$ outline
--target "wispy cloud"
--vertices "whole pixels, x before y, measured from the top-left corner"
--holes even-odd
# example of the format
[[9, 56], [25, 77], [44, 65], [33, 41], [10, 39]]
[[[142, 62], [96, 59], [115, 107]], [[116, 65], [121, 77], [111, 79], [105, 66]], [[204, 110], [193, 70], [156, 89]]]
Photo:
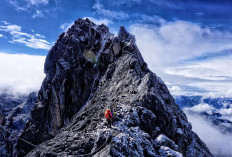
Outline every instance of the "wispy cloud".
[[6, 21], [0, 21], [6, 25], [11, 24]]
[[174, 95], [186, 95], [186, 89], [185, 91], [182, 87], [175, 85], [174, 85], [168, 82], [166, 82], [166, 84], [169, 88], [169, 91]]
[[[183, 21], [178, 21], [170, 22], [164, 21], [159, 25], [147, 25], [135, 24], [130, 26], [129, 30], [136, 36], [136, 40], [139, 48], [142, 53], [145, 60], [151, 69], [164, 79], [164, 81], [169, 82], [169, 86], [172, 91], [178, 90], [176, 93], [183, 93], [184, 90], [188, 92], [188, 90], [193, 93], [192, 87], [196, 88], [196, 92], [203, 91], [204, 93], [208, 91], [225, 96], [232, 93], [230, 91], [232, 86], [231, 65], [232, 67], [231, 61], [232, 57], [231, 53], [226, 53], [220, 54], [225, 50], [232, 49], [232, 34], [228, 32], [210, 29], [212, 28], [202, 27], [195, 23]], [[210, 59], [202, 57], [201, 56], [212, 54]], [[194, 58], [202, 58], [195, 60], [191, 60]]]
[[232, 39], [232, 34], [226, 32], [214, 31], [208, 28], [202, 28], [197, 24], [189, 22], [181, 21], [177, 21], [175, 22], [168, 22], [164, 23], [160, 26], [151, 26], [138, 24], [138, 25], [135, 24], [130, 27], [130, 31], [136, 35], [138, 35], [137, 42], [142, 52], [146, 52], [145, 57], [152, 58], [148, 55], [155, 55], [152, 65], [165, 65], [173, 63], [177, 63], [181, 60], [191, 58], [195, 56], [199, 56], [204, 54], [210, 52], [214, 53], [226, 49], [232, 48], [232, 43], [230, 42]]
[[147, 24], [160, 25], [165, 23], [166, 21], [162, 18], [160, 16], [154, 15], [138, 14], [132, 14], [131, 17], [134, 18], [135, 23], [141, 23], [145, 24], [143, 23]]
[[47, 5], [49, 2], [49, 0], [27, 0], [28, 3], [32, 5]]
[[231, 81], [232, 83], [232, 75], [231, 77], [232, 71], [230, 67], [232, 66], [231, 59], [232, 59], [232, 55], [228, 55], [230, 56], [222, 57], [218, 57], [210, 60], [194, 62], [192, 63], [187, 63], [187, 65], [182, 65], [171, 68], [165, 69], [165, 71], [167, 74], [176, 75], [180, 75], [182, 76], [195, 78], [204, 79], [215, 81]]
[[11, 5], [17, 10], [22, 11], [24, 11], [28, 9], [36, 6], [45, 5], [49, 4], [49, 0], [8, 0]]
[[44, 13], [42, 11], [38, 10], [36, 10], [34, 14], [33, 13], [32, 18], [43, 17], [44, 17]]
[[93, 9], [94, 9], [97, 11], [95, 12], [106, 17], [114, 19], [121, 20], [123, 19], [124, 20], [129, 18], [129, 15], [126, 13], [122, 11], [116, 11], [105, 9], [105, 7], [100, 3], [98, 2], [94, 4]]
[[69, 22], [71, 23], [64, 23], [60, 26], [60, 30], [61, 29], [65, 31], [67, 31], [73, 24], [73, 22]]
[[[193, 113], [203, 113], [205, 112], [209, 114], [210, 115], [212, 115], [212, 113], [220, 113], [221, 115], [220, 119], [226, 119], [232, 122], [232, 104], [231, 104], [228, 102], [227, 104], [225, 99], [225, 102], [221, 101], [225, 104], [223, 105], [221, 105], [220, 108], [215, 108], [215, 107], [208, 104], [203, 101], [199, 104], [196, 105], [192, 107], [188, 107], [184, 108], [185, 113], [186, 112]], [[202, 97], [205, 98], [209, 98], [206, 96]]]
[[134, 5], [138, 5], [142, 3], [142, 0], [124, 0], [116, 1], [112, 0], [107, 2], [111, 4], [109, 5], [116, 6], [120, 6], [124, 5], [125, 7], [125, 5], [129, 7], [133, 7]]
[[[29, 13], [33, 19], [36, 18], [43, 18], [49, 16], [53, 16], [53, 15], [57, 10], [57, 2], [58, 4], [59, 0], [8, 0], [8, 1], [11, 5], [11, 6], [15, 8], [15, 10], [27, 13]], [[48, 4], [53, 4], [52, 6]]]
[[[172, 82], [174, 84], [178, 84], [181, 86], [187, 85], [192, 86], [199, 88], [195, 92], [199, 91], [199, 89], [202, 89], [209, 92], [204, 92], [204, 95], [207, 95], [213, 97], [218, 97], [222, 96], [227, 97], [232, 97], [232, 78], [231, 74], [232, 72], [230, 67], [232, 66], [231, 59], [232, 59], [232, 55], [228, 55], [228, 56], [217, 57], [209, 60], [190, 62], [183, 65], [177, 65], [173, 67], [169, 67], [164, 69], [164, 72], [168, 75], [173, 76], [170, 78], [174, 78]], [[186, 79], [180, 79], [182, 80], [179, 84], [176, 80], [177, 76], [181, 77]], [[174, 94], [175, 93], [177, 91], [173, 91]]]
[[4, 36], [3, 34], [0, 34], [0, 38]]
[[41, 38], [47, 38], [45, 36], [37, 33], [36, 32], [35, 36]]
[[21, 30], [21, 26], [15, 25], [0, 25], [0, 31], [11, 32], [20, 32]]
[[34, 91], [38, 91], [45, 76], [43, 72], [43, 67], [45, 59], [45, 56], [36, 56], [21, 54], [13, 54], [1, 53], [0, 51], [0, 75], [1, 73], [0, 82], [0, 93], [3, 92], [7, 92], [5, 91], [15, 94], [19, 93], [22, 94], [27, 94]]
[[227, 157], [232, 156], [232, 151], [231, 147], [232, 143], [232, 137], [231, 135], [223, 134], [217, 129], [211, 125], [209, 124], [212, 123], [203, 118], [194, 114], [194, 115], [189, 114], [186, 111], [188, 120], [192, 123], [193, 131], [195, 131], [201, 139], [205, 142], [207, 146], [210, 150], [215, 156], [223, 156]]
[[[104, 24], [108, 26], [108, 25], [113, 24], [113, 21], [105, 18], [99, 19], [91, 17], [83, 17], [83, 19], [86, 19], [87, 18], [93, 22], [98, 25]], [[62, 23], [64, 24], [60, 25], [60, 29], [64, 30], [62, 31], [67, 31], [69, 27], [70, 28], [74, 23], [75, 22], [72, 22], [68, 23]]]
[[12, 43], [17, 43], [22, 44], [28, 47], [36, 49], [44, 49], [49, 50], [52, 44], [44, 39], [45, 37], [44, 35], [38, 34], [31, 34], [23, 32], [21, 26], [16, 25], [12, 24], [9, 24], [5, 25], [0, 25], [0, 31], [6, 32], [10, 34], [12, 36], [12, 40], [8, 41]]

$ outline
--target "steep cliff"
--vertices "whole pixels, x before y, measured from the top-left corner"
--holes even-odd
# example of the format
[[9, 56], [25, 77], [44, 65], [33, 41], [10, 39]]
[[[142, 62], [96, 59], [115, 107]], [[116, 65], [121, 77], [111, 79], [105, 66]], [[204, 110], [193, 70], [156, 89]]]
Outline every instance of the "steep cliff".
[[[206, 146], [191, 129], [191, 125], [187, 120], [186, 116], [174, 101], [163, 81], [152, 72], [148, 68], [141, 55], [135, 43], [135, 37], [126, 31], [124, 27], [121, 27], [118, 36], [114, 36], [105, 25], [96, 25], [92, 22], [88, 20], [78, 19], [68, 31], [61, 34], [55, 45], [52, 48], [47, 56], [44, 68], [46, 75], [38, 95], [39, 101], [34, 108], [32, 112], [32, 117], [21, 137], [35, 144], [41, 146], [35, 148], [22, 141], [17, 144], [19, 156], [56, 156], [146, 156], [212, 156]], [[112, 129], [106, 129], [105, 123], [104, 112], [110, 105], [115, 106], [117, 118], [114, 121]]]

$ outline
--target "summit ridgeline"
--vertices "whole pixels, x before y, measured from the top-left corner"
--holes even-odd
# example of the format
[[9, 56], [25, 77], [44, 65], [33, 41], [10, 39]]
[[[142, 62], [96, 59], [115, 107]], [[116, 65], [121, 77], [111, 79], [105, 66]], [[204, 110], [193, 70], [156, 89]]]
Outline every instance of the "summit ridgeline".
[[[126, 157], [182, 156], [191, 157], [208, 157], [212, 156], [205, 144], [200, 139], [192, 130], [192, 126], [187, 120], [186, 116], [175, 102], [164, 83], [158, 76], [148, 69], [147, 65], [144, 61], [136, 45], [134, 35], [128, 33], [124, 27], [120, 27], [119, 36], [114, 36], [105, 25], [97, 25], [87, 19], [78, 19], [66, 32], [61, 34], [59, 38], [48, 54], [45, 62], [44, 71], [46, 75], [38, 95], [38, 101], [31, 113], [31, 118], [20, 137], [34, 144], [39, 146], [35, 148], [24, 141], [19, 140], [17, 144], [18, 156], [42, 157], [49, 156], [64, 156], [85, 157], [89, 156], [104, 157], [115, 156]], [[114, 106], [115, 110], [116, 116], [111, 129], [107, 128], [104, 113], [109, 106]]]

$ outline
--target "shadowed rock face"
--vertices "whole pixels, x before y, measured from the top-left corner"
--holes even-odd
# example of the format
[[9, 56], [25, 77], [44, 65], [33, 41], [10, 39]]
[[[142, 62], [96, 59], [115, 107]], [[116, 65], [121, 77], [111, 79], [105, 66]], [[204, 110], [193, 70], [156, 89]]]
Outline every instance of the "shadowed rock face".
[[[62, 33], [56, 43], [50, 51], [46, 59], [45, 66], [46, 77], [39, 92], [39, 103], [37, 103], [32, 112], [32, 117], [21, 137], [37, 145], [41, 143], [40, 147], [57, 153], [62, 156], [127, 156], [212, 156], [205, 145], [191, 129], [191, 125], [184, 114], [175, 103], [166, 86], [163, 81], [148, 69], [135, 43], [135, 37], [127, 32], [122, 26], [117, 37], [113, 36], [105, 25], [96, 25], [87, 19], [78, 19], [74, 24], [66, 33]], [[18, 142], [19, 156], [49, 156], [53, 156], [49, 152], [38, 148], [34, 149], [21, 141]], [[106, 129], [104, 115], [104, 111], [110, 105], [115, 106], [117, 117], [113, 125], [113, 129]]]

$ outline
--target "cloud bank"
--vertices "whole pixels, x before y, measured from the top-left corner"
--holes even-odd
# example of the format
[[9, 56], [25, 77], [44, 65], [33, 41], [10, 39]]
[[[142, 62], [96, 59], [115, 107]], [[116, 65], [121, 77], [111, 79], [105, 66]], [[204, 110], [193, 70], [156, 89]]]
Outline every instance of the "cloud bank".
[[43, 67], [45, 60], [45, 56], [37, 56], [21, 54], [12, 54], [2, 53], [0, 52], [0, 83], [0, 93], [5, 92], [7, 92], [11, 94], [29, 94], [30, 92], [37, 91], [39, 90], [45, 75], [43, 72]]
[[193, 131], [195, 131], [201, 139], [205, 142], [207, 146], [214, 155], [220, 157], [228, 157], [232, 156], [232, 148], [231, 150], [232, 142], [232, 136], [230, 135], [223, 134], [218, 130], [214, 128], [214, 127], [209, 124], [211, 123], [201, 117], [194, 114], [195, 115], [188, 114], [187, 112], [187, 117], [190, 123], [192, 123]]
[[97, 4], [96, 2], [93, 6], [93, 10], [94, 9], [96, 10], [96, 14], [97, 13], [106, 17], [107, 17], [118, 20], [123, 19], [128, 19], [129, 17], [130, 16], [126, 13], [122, 11], [115, 11], [106, 9], [102, 4], [97, 2]]
[[162, 21], [159, 25], [148, 25], [134, 24], [129, 27], [129, 31], [136, 36], [137, 44], [145, 60], [151, 69], [160, 76], [167, 84], [173, 95], [183, 94], [190, 95], [205, 94], [210, 95], [231, 97], [232, 91], [231, 61], [232, 57], [232, 34], [225, 31], [214, 30], [208, 27], [202, 27], [195, 23], [177, 20], [173, 22]]

